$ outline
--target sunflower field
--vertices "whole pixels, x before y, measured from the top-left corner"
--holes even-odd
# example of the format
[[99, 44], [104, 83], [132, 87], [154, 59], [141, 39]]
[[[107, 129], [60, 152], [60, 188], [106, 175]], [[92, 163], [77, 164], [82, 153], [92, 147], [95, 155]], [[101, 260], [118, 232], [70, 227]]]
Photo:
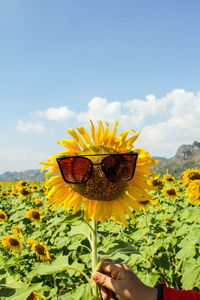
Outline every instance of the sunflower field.
[[[90, 228], [84, 217], [82, 209], [74, 214], [64, 212], [60, 206], [56, 211], [46, 205], [45, 188], [44, 182], [36, 182], [20, 181], [13, 183], [0, 183], [0, 299], [31, 300], [45, 299], [62, 300], [93, 299], [90, 286], [91, 268], [90, 254], [91, 250]], [[151, 193], [157, 204], [152, 207], [148, 207], [148, 203], [144, 201], [143, 214], [133, 212], [137, 222], [129, 218], [127, 226], [111, 219], [98, 224], [98, 257], [107, 261], [123, 262], [129, 265], [144, 283], [153, 286], [158, 282], [165, 281], [169, 287], [173, 287], [177, 289], [194, 289], [200, 292], [200, 170], [188, 170], [183, 173], [183, 181], [178, 181], [167, 173], [162, 179], [158, 176], [148, 179], [154, 189]]]

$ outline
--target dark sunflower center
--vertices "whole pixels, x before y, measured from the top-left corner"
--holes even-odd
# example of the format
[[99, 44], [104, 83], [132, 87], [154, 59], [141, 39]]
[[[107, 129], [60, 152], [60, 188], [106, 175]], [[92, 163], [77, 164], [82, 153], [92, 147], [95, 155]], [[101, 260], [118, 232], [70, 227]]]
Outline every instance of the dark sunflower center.
[[1, 213], [0, 214], [0, 219], [4, 220], [5, 219], [5, 215]]
[[[93, 167], [92, 174], [90, 178], [86, 183], [80, 184], [70, 184], [73, 190], [80, 194], [84, 197], [91, 200], [106, 201], [111, 201], [117, 198], [124, 193], [125, 189], [126, 189], [127, 183], [124, 181], [117, 182], [113, 182], [107, 179], [102, 169], [101, 165], [94, 165]], [[80, 153], [83, 155], [92, 154], [97, 154], [112, 153], [114, 152], [110, 149], [106, 149], [99, 147], [93, 146], [85, 152]], [[106, 156], [100, 155], [102, 156], [88, 156], [88, 158], [92, 160], [93, 163], [101, 163], [102, 159]]]
[[36, 298], [33, 292], [28, 296], [27, 300], [35, 300]]
[[193, 173], [189, 174], [189, 176], [188, 176], [190, 180], [196, 180], [200, 179], [200, 173], [195, 172], [191, 172]]
[[29, 191], [27, 189], [23, 188], [20, 190], [20, 193], [24, 196], [28, 195], [29, 193]]
[[156, 179], [152, 181], [152, 185], [156, 187], [157, 186], [158, 186], [162, 185], [162, 181], [158, 179]]
[[40, 255], [45, 255], [45, 249], [43, 245], [38, 244], [38, 245], [35, 246], [35, 248], [36, 252]]
[[176, 191], [173, 189], [169, 189], [168, 191], [167, 189], [167, 194], [170, 195], [176, 195]]
[[41, 219], [40, 218], [40, 216], [39, 212], [33, 211], [32, 213], [32, 217], [37, 220]]
[[17, 239], [11, 238], [9, 240], [11, 246], [19, 246], [19, 241]]
[[168, 182], [172, 182], [173, 180], [173, 178], [172, 177], [168, 177], [167, 180]]
[[141, 204], [146, 205], [149, 203], [149, 200], [146, 200], [138, 202]]
[[92, 200], [105, 201], [109, 201], [113, 200], [117, 198], [122, 194], [123, 194], [127, 184], [124, 182], [112, 182], [110, 181], [106, 178], [95, 172], [95, 177], [91, 178], [87, 183], [83, 184], [79, 184], [77, 185], [73, 184], [71, 185], [73, 190], [74, 190], [86, 198]]

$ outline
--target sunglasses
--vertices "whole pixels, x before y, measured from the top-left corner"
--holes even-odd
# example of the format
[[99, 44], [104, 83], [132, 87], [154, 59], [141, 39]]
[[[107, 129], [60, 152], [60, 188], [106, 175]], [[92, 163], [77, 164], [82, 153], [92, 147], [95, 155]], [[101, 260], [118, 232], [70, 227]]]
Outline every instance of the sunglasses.
[[[102, 154], [81, 155], [57, 157], [57, 162], [62, 176], [64, 181], [68, 183], [76, 184], [80, 184], [85, 183], [89, 180], [92, 174], [94, 164], [95, 165], [101, 165], [102, 170], [108, 180], [114, 182], [131, 180], [134, 175], [138, 153], [136, 152], [131, 152], [127, 153]], [[101, 162], [97, 163], [93, 163], [88, 157], [100, 156], [104, 156], [107, 155], [107, 156], [103, 158]]]

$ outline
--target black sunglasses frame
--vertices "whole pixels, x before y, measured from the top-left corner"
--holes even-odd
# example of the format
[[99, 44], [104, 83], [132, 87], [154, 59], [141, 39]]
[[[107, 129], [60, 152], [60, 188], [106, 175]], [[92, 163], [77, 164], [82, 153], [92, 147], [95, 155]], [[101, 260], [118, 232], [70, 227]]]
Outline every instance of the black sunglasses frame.
[[[56, 158], [63, 180], [67, 183], [76, 184], [83, 184], [87, 182], [91, 177], [93, 170], [93, 166], [96, 165], [101, 165], [102, 170], [104, 174], [109, 181], [115, 182], [126, 181], [130, 180], [134, 177], [137, 159], [138, 157], [138, 153], [136, 152], [130, 151], [132, 152], [124, 153], [114, 153], [96, 154], [91, 154], [68, 156], [63, 156]], [[134, 165], [133, 168], [131, 176], [129, 178], [117, 180], [110, 180], [110, 178], [108, 177], [106, 169], [105, 170], [103, 161], [109, 157], [115, 156], [117, 155], [129, 155], [135, 157]], [[90, 164], [90, 173], [88, 176], [87, 180], [82, 182], [74, 182], [68, 181], [65, 177], [63, 170], [62, 171], [61, 161], [67, 158], [80, 158], [78, 157], [82, 158], [82, 157], [89, 160]], [[108, 156], [104, 157], [100, 163], [94, 163], [88, 158], [86, 157], [95, 156], [104, 156], [106, 155]]]

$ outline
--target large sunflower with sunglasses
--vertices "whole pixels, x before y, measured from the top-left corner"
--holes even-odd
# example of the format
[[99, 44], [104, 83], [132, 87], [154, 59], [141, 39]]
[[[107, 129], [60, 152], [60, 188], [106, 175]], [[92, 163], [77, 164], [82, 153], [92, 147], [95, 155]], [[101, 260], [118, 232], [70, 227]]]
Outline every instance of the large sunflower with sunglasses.
[[[101, 121], [98, 121], [98, 129], [96, 130], [91, 120], [91, 137], [84, 127], [77, 127], [78, 134], [74, 129], [68, 129], [68, 133], [71, 135], [72, 139], [58, 141], [58, 144], [65, 147], [66, 149], [51, 157], [45, 162], [41, 162], [44, 166], [41, 172], [50, 167], [46, 174], [46, 182], [48, 205], [54, 205], [53, 210], [62, 205], [65, 211], [70, 211], [72, 208], [72, 213], [76, 213], [83, 206], [85, 216], [87, 221], [90, 219], [101, 222], [112, 217], [115, 221], [123, 222], [127, 226], [126, 214], [133, 218], [132, 209], [140, 212], [143, 208], [142, 204], [144, 197], [149, 198], [148, 190], [153, 187], [147, 183], [147, 175], [152, 174], [149, 168], [156, 164], [148, 152], [141, 148], [135, 150], [133, 145], [139, 134], [131, 129], [124, 131], [118, 137], [116, 134], [118, 123], [117, 120], [112, 131], [110, 132], [108, 122], [105, 129]], [[134, 133], [132, 137], [127, 138], [130, 132]]]

